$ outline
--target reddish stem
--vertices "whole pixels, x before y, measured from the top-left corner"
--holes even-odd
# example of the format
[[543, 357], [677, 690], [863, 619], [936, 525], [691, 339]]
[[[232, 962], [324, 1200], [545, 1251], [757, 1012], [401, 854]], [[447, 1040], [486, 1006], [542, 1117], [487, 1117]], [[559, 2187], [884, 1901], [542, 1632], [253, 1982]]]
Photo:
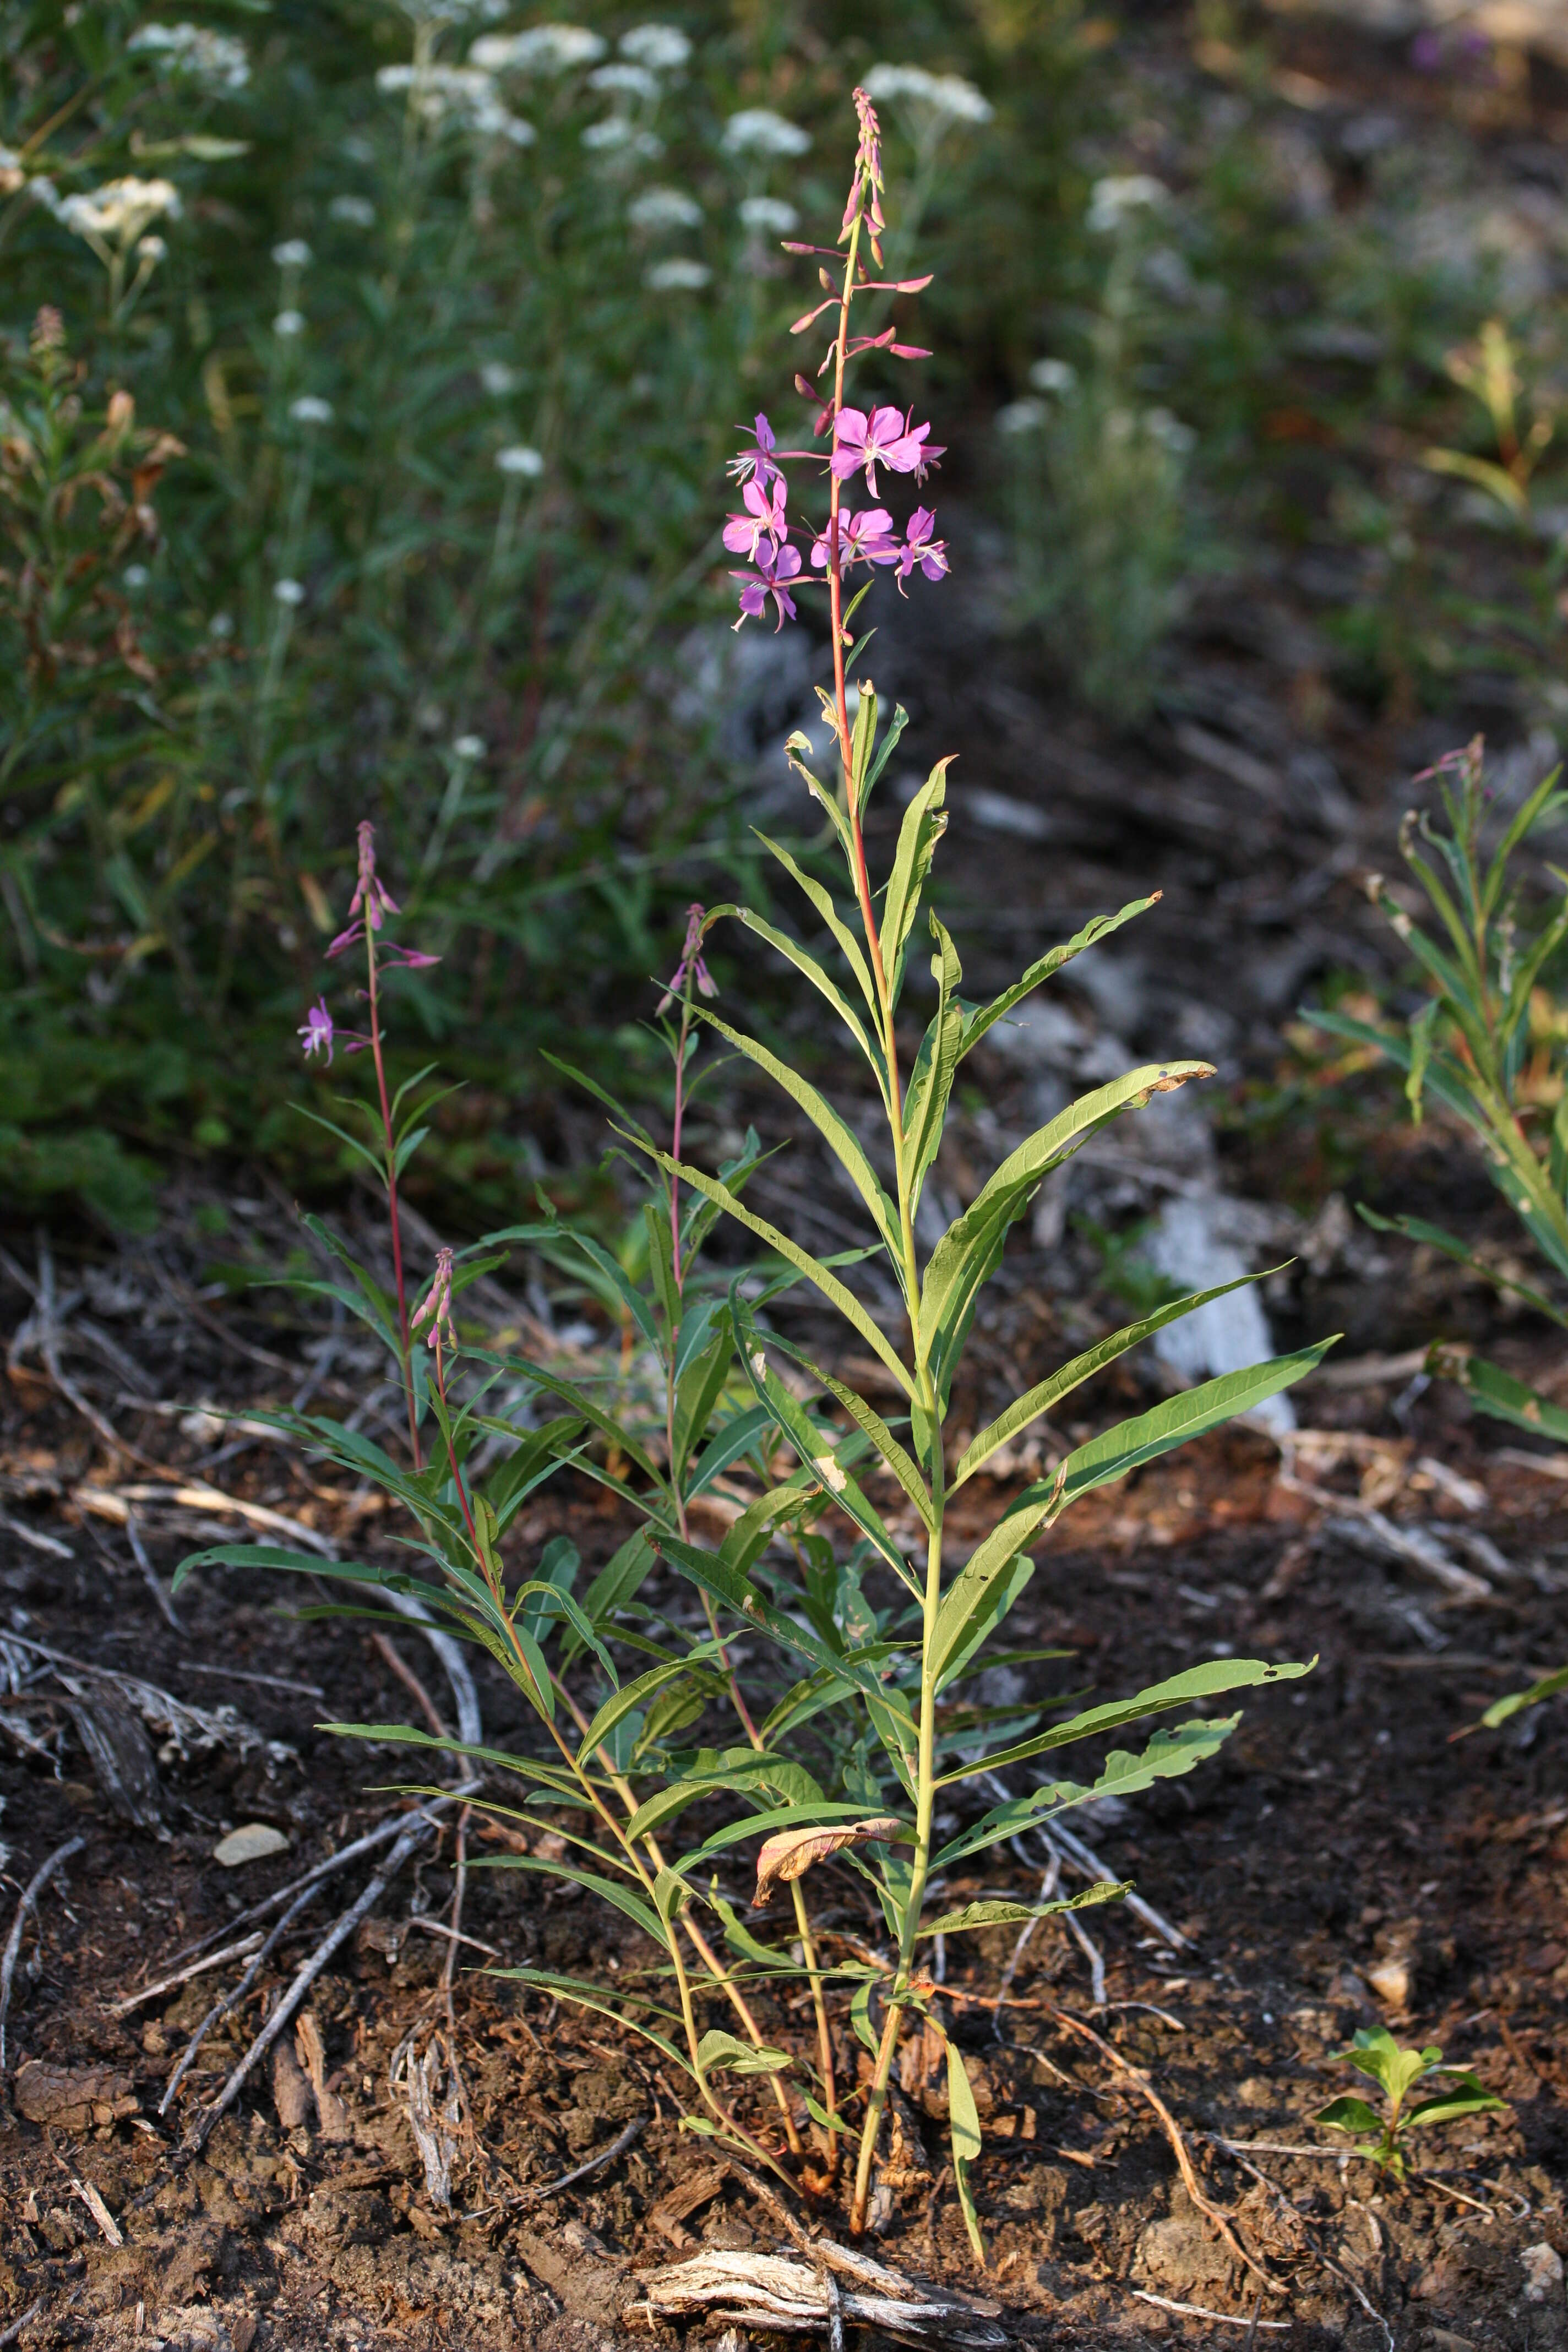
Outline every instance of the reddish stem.
[[370, 1036], [384, 1129], [390, 1229], [401, 1339], [401, 1361], [412, 1457], [416, 1470], [422, 1466], [422, 1453], [418, 1436], [411, 1360], [411, 1344], [400, 1230], [395, 1163], [395, 1142], [383, 1053], [379, 1019], [378, 978], [372, 907], [367, 903], [364, 927], [367, 950]]

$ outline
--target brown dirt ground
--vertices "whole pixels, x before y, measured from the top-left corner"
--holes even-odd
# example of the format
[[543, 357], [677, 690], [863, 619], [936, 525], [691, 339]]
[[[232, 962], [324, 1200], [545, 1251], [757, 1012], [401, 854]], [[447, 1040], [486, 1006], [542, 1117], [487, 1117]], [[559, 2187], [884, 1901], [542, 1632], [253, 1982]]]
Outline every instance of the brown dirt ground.
[[[1224, 1649], [1321, 1661], [1308, 1681], [1258, 1695], [1220, 1762], [1081, 1831], [1187, 1940], [1173, 1950], [1121, 1907], [1089, 1915], [1107, 1997], [1094, 2007], [1088, 1957], [1057, 1921], [1035, 1934], [997, 2013], [1012, 1930], [950, 1948], [944, 2010], [976, 2066], [988, 2134], [977, 2177], [991, 2268], [975, 2274], [944, 2159], [941, 2078], [910, 2044], [877, 2252], [900, 2268], [991, 2294], [1020, 2342], [1237, 2341], [1236, 2327], [1168, 2312], [1141, 2294], [1246, 2320], [1256, 2287], [1184, 2193], [1166, 2136], [1138, 2084], [1052, 2012], [1083, 2020], [1156, 2086], [1245, 2248], [1278, 2284], [1261, 2304], [1302, 2346], [1494, 2345], [1552, 2352], [1566, 2341], [1562, 2291], [1529, 2301], [1526, 2248], [1568, 2249], [1568, 2081], [1561, 2024], [1568, 1972], [1568, 1721], [1559, 1706], [1454, 1746], [1450, 1734], [1568, 1649], [1568, 1494], [1435, 1391], [1401, 1400], [1397, 1383], [1309, 1391], [1297, 1475], [1342, 1498], [1328, 1507], [1285, 1484], [1276, 1446], [1245, 1430], [1209, 1440], [1088, 1503], [1041, 1562], [1016, 1633], [1077, 1653], [1057, 1674], [1110, 1694]], [[620, 2316], [644, 2268], [696, 2243], [771, 2246], [779, 2229], [749, 2186], [679, 2133], [669, 2087], [616, 2027], [464, 1967], [454, 1982], [455, 2045], [470, 2106], [447, 2211], [432, 2203], [389, 2061], [408, 2032], [439, 2023], [449, 1911], [452, 1845], [426, 1846], [319, 1980], [310, 2001], [342, 2135], [280, 2119], [276, 2084], [260, 2072], [194, 2163], [177, 2155], [182, 2130], [234, 2063], [273, 1998], [368, 1872], [306, 1911], [236, 2019], [211, 2033], [169, 2119], [156, 2113], [170, 2072], [232, 1966], [118, 2016], [114, 2001], [162, 1978], [184, 1948], [386, 1813], [398, 1767], [321, 1732], [323, 1718], [415, 1718], [415, 1705], [360, 1623], [297, 1624], [270, 1591], [210, 1572], [180, 1595], [178, 1631], [161, 1615], [111, 1497], [159, 1479], [104, 1444], [26, 1360], [0, 1392], [4, 1633], [146, 1680], [202, 1708], [227, 1702], [259, 1739], [156, 1760], [144, 1829], [117, 1812], [84, 1747], [71, 1693], [34, 1653], [5, 1708], [0, 1774], [13, 1889], [71, 1834], [85, 1844], [45, 1891], [16, 1977], [0, 2140], [0, 2338], [23, 2347], [525, 2347], [576, 2352], [650, 2339]], [[195, 1299], [182, 1252], [158, 1243], [79, 1267], [106, 1349], [79, 1336], [65, 1376], [154, 1461], [375, 1551], [378, 1518], [277, 1444], [256, 1439], [220, 1465], [223, 1434], [153, 1406], [287, 1398], [307, 1362], [290, 1307]], [[1309, 2116], [1350, 2078], [1328, 2055], [1380, 2015], [1478, 2071], [1510, 2113], [1433, 2136], [1428, 2176], [1394, 2189], [1359, 2159], [1276, 2152], [1326, 2143]], [[639, 1965], [635, 1943], [568, 1888], [472, 1872], [462, 1927], [504, 1960], [613, 1974]], [[1424, 1578], [1350, 1548], [1345, 1513], [1364, 1499], [1489, 1561], [1485, 1596], [1461, 1606]], [[518, 1538], [524, 1550], [566, 1528], [592, 1562], [621, 1532], [591, 1488], [545, 1489]], [[151, 1567], [161, 1575], [217, 1524], [155, 1494], [131, 1507]], [[812, 1887], [826, 1939], [876, 1939], [861, 1881], [825, 1864]], [[228, 1827], [253, 1821], [281, 1829], [289, 1850], [228, 1872], [211, 1858]], [[610, 2167], [547, 2201], [532, 2195], [643, 2118], [642, 2138]], [[489, 1739], [523, 1732], [516, 1695], [483, 1660], [477, 1670]], [[1031, 1889], [1037, 1869], [1000, 1849], [951, 1893]], [[437, 1664], [413, 1630], [395, 1647], [444, 1705]], [[770, 2038], [803, 2042], [802, 2012], [762, 2005]], [[325, 1411], [357, 1392], [346, 1363], [321, 1379]], [[1012, 1298], [1006, 1350], [1026, 1367], [1034, 1346]], [[79, 2079], [47, 2099], [31, 2061]], [[114, 2245], [82, 2198], [90, 2185], [124, 2242]], [[1218, 2139], [1265, 2144], [1240, 2159]]]

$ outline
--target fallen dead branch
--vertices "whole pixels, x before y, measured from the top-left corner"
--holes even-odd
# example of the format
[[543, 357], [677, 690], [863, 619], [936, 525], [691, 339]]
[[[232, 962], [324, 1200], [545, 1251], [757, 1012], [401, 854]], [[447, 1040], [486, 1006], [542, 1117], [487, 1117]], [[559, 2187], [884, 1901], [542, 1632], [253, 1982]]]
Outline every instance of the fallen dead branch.
[[638, 2275], [645, 2297], [626, 2316], [642, 2316], [650, 2324], [698, 2317], [761, 2331], [809, 2333], [842, 2345], [844, 2326], [870, 2327], [903, 2345], [935, 2347], [937, 2352], [997, 2352], [1010, 2338], [997, 2322], [999, 2305], [918, 2284], [893, 2270], [825, 2240], [810, 2240], [804, 2253], [769, 2254], [740, 2250], [706, 2249], [688, 2260]]
[[121, 1999], [110, 2005], [108, 2013], [115, 2018], [126, 2015], [138, 2007], [166, 1995], [197, 1976], [210, 1971], [234, 1958], [249, 1957], [262, 1941], [259, 1933], [253, 1933], [183, 1969]]
[[1203, 2307], [1170, 2299], [1147, 2290], [1132, 2289], [1134, 2297], [1161, 2309], [1180, 2315], [1204, 2319], [1213, 2323], [1246, 2328], [1251, 2331], [1288, 2331], [1293, 2323], [1289, 2321], [1260, 2319], [1256, 2310], [1249, 2316], [1219, 2314]]
[[22, 1893], [0, 1963], [0, 2071], [4, 2070], [5, 2052], [5, 2028], [14, 1979], [26, 1918], [36, 1910], [38, 1896], [56, 1871], [85, 1847], [86, 1840], [79, 1834], [58, 1846], [42, 1864]]

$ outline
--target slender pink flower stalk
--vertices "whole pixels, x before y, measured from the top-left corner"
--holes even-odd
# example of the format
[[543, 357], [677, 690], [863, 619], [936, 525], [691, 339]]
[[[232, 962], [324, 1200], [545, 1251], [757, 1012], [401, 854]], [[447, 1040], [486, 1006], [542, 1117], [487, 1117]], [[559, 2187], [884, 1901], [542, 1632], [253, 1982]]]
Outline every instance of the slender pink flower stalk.
[[416, 1468], [422, 1464], [397, 1190], [397, 1143], [384, 1065], [380, 1018], [380, 977], [385, 962], [420, 971], [435, 965], [439, 958], [382, 937], [386, 917], [401, 912], [377, 872], [373, 824], [363, 820], [357, 827], [358, 879], [348, 910], [350, 921], [327, 948], [328, 960], [334, 960], [363, 940], [366, 952], [369, 1027], [363, 1034], [338, 1029], [323, 996], [309, 1011], [300, 1033], [307, 1058], [323, 1053], [330, 1066], [335, 1044], [349, 1053], [369, 1049], [375, 1071], [384, 1152], [383, 1175], [386, 1189], [397, 1307], [400, 1362], [412, 1458]]

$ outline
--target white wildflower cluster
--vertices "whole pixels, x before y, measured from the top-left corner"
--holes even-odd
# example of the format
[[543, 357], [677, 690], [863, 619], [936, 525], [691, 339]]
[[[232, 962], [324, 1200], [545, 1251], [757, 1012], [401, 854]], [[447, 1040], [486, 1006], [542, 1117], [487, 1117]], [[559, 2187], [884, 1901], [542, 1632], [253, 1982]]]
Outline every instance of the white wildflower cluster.
[[451, 746], [453, 756], [468, 764], [484, 758], [487, 748], [484, 739], [474, 733], [466, 733], [456, 738]]
[[426, 62], [386, 66], [377, 69], [376, 87], [385, 95], [407, 94], [412, 107], [424, 120], [437, 124], [449, 116], [481, 136], [502, 139], [518, 147], [531, 144], [536, 136], [532, 124], [512, 113], [503, 103], [491, 73], [472, 65], [458, 67]]
[[[54, 193], [51, 185], [43, 200], [62, 225], [96, 246], [115, 245], [124, 251], [159, 217], [179, 218], [182, 209], [178, 190], [166, 179], [145, 180], [131, 175], [110, 181], [96, 188], [48, 203]], [[35, 182], [35, 192], [41, 191], [47, 183]]]
[[376, 216], [374, 205], [365, 197], [345, 193], [332, 198], [328, 206], [328, 217], [336, 223], [365, 228], [374, 226]]
[[513, 34], [483, 36], [469, 50], [469, 63], [489, 74], [520, 73], [559, 75], [594, 64], [604, 55], [605, 45], [601, 37], [586, 28], [569, 25], [542, 25]]
[[303, 585], [295, 579], [285, 577], [276, 582], [273, 590], [273, 595], [276, 602], [288, 609], [296, 609], [304, 602], [305, 591]]
[[653, 265], [645, 274], [644, 284], [650, 291], [662, 292], [700, 289], [709, 283], [711, 272], [704, 264], [684, 257], [671, 257]]
[[313, 257], [310, 247], [301, 238], [289, 238], [280, 242], [271, 248], [271, 257], [276, 266], [284, 273], [297, 272], [309, 267]]
[[910, 105], [944, 128], [952, 123], [980, 127], [992, 120], [994, 109], [975, 86], [955, 75], [935, 75], [918, 66], [879, 64], [865, 75], [862, 87], [875, 102]]
[[643, 192], [628, 205], [627, 217], [632, 227], [646, 235], [657, 235], [695, 227], [702, 222], [702, 206], [682, 190], [658, 185]]
[[516, 389], [518, 379], [515, 370], [505, 362], [492, 361], [482, 363], [479, 369], [479, 376], [482, 386], [487, 394], [493, 398], [504, 398]]
[[508, 13], [509, 0], [403, 0], [404, 13], [416, 23], [430, 26], [450, 26], [469, 25], [475, 22], [492, 22]]
[[595, 68], [588, 76], [589, 87], [623, 98], [652, 102], [660, 96], [661, 85], [657, 75], [646, 66], [631, 61], [615, 60]]
[[1095, 234], [1115, 234], [1127, 220], [1140, 211], [1156, 208], [1168, 202], [1170, 191], [1163, 182], [1148, 174], [1104, 176], [1092, 184], [1086, 225]]
[[589, 126], [583, 131], [581, 144], [591, 152], [623, 154], [628, 159], [657, 160], [664, 153], [664, 142], [652, 131], [637, 128], [624, 114], [616, 113]]
[[621, 55], [654, 71], [673, 72], [686, 66], [691, 53], [691, 43], [686, 35], [676, 27], [656, 21], [636, 26], [621, 37], [618, 46]]
[[1004, 406], [994, 419], [996, 432], [1010, 437], [1022, 436], [1039, 430], [1047, 422], [1048, 412], [1046, 403], [1037, 397], [1026, 396]]
[[246, 87], [250, 76], [249, 58], [243, 42], [234, 36], [186, 22], [172, 24], [150, 23], [137, 28], [127, 44], [128, 52], [151, 57], [159, 71], [188, 78], [214, 89], [233, 91]]
[[1194, 430], [1164, 407], [1154, 407], [1144, 412], [1142, 421], [1145, 433], [1155, 441], [1173, 458], [1182, 459], [1190, 455], [1197, 441]]
[[795, 206], [784, 200], [763, 194], [744, 198], [738, 206], [738, 215], [742, 226], [752, 235], [761, 236], [790, 235], [799, 224], [799, 215]]
[[544, 470], [544, 458], [538, 449], [529, 445], [515, 444], [503, 446], [496, 455], [495, 465], [504, 476], [531, 479], [539, 478]]
[[272, 323], [274, 332], [285, 341], [296, 340], [304, 333], [306, 323], [303, 314], [297, 309], [289, 307], [279, 310], [274, 317]]
[[721, 142], [726, 153], [785, 158], [801, 156], [811, 145], [810, 135], [795, 123], [768, 108], [751, 108], [729, 116]]
[[322, 397], [312, 394], [300, 394], [290, 403], [289, 412], [290, 418], [296, 422], [308, 426], [324, 425], [331, 421], [333, 415], [331, 404]]
[[1071, 394], [1078, 384], [1078, 372], [1071, 362], [1054, 357], [1046, 357], [1033, 363], [1028, 372], [1029, 383], [1039, 392], [1057, 396]]

